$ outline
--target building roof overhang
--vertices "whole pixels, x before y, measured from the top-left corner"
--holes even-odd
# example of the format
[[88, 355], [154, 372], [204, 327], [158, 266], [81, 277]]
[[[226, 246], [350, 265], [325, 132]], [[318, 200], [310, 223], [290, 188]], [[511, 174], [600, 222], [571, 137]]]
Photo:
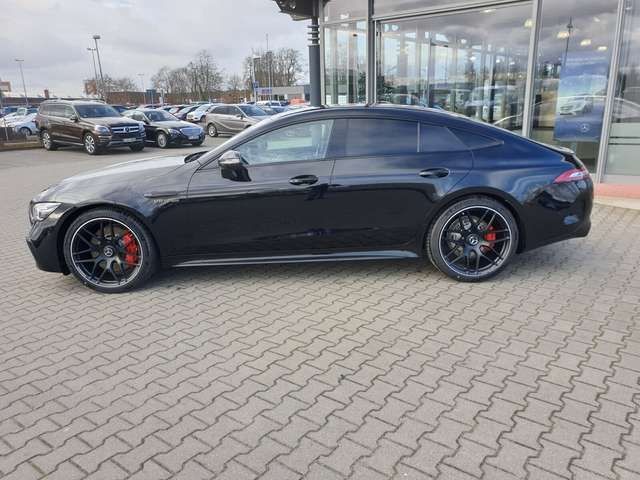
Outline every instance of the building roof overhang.
[[316, 9], [317, 0], [274, 0], [280, 9], [282, 13], [285, 13], [289, 15], [295, 20], [305, 20], [317, 16]]

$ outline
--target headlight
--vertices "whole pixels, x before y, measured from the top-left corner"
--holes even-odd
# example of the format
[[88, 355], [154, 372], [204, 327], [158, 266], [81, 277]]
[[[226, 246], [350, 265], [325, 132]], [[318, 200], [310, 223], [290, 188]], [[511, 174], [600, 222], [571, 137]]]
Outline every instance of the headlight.
[[96, 125], [94, 128], [94, 131], [100, 134], [110, 134], [110, 130], [108, 127], [100, 125]]
[[52, 202], [43, 202], [39, 203], [32, 204], [30, 211], [30, 218], [32, 222], [38, 222], [44, 220], [60, 206], [60, 203]]
[[179, 130], [175, 129], [171, 128], [173, 129], [169, 129], [169, 131], [170, 135], [175, 136], [175, 135], [179, 135], [182, 133]]

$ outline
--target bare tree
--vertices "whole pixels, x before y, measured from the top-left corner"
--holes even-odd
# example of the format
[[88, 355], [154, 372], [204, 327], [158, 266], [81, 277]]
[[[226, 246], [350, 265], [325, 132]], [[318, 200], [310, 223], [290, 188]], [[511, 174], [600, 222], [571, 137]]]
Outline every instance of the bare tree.
[[267, 52], [261, 51], [256, 54], [257, 59], [252, 56], [246, 57], [243, 66], [243, 73], [245, 84], [248, 88], [251, 88], [251, 82], [255, 79], [261, 87], [272, 86], [291, 86], [296, 84], [303, 72], [302, 56], [300, 52], [294, 49], [288, 48], [282, 48], [274, 52], [272, 51]]
[[217, 65], [213, 59], [212, 55], [207, 50], [201, 50], [196, 56], [186, 67], [189, 83], [191, 87], [191, 92], [201, 100], [211, 100], [216, 92], [220, 92], [223, 82], [223, 72]]

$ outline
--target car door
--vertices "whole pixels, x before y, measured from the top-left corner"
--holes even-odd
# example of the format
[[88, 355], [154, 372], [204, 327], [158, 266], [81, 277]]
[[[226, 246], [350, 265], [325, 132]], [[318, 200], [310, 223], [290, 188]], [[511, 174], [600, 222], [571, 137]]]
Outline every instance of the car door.
[[285, 126], [259, 135], [238, 146], [234, 150], [242, 159], [239, 168], [229, 169], [214, 161], [195, 173], [189, 186], [188, 199], [191, 230], [188, 250], [182, 253], [198, 259], [224, 256], [259, 257], [308, 252], [322, 247], [322, 238], [330, 222], [330, 215], [325, 208], [325, 195], [330, 180], [333, 164], [329, 149], [334, 120], [319, 120]]
[[342, 136], [334, 141], [341, 146], [336, 152], [336, 160], [332, 180], [327, 197], [327, 205], [334, 214], [331, 227], [341, 233], [334, 238], [342, 247], [351, 250], [363, 249], [414, 250], [421, 240], [426, 220], [436, 204], [448, 191], [468, 173], [472, 166], [472, 156], [466, 147], [447, 128], [398, 119], [369, 117], [344, 119], [337, 122], [335, 129]]
[[216, 110], [216, 118], [217, 122], [221, 128], [219, 129], [225, 133], [236, 133], [236, 128], [234, 120], [234, 107], [230, 106], [223, 106]]
[[47, 126], [51, 139], [57, 141], [69, 141], [68, 134], [65, 130], [66, 129], [65, 108], [64, 104], [54, 104], [49, 106], [48, 124]]

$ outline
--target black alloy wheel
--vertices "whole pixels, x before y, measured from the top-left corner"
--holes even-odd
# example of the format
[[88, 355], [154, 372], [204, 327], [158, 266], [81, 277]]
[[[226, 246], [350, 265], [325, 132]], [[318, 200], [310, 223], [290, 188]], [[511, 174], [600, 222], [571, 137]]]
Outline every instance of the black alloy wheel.
[[514, 217], [506, 207], [493, 199], [482, 197], [472, 197], [458, 202], [442, 213], [431, 226], [426, 243], [428, 256], [434, 265], [445, 274], [457, 280], [473, 282], [487, 279], [499, 273], [508, 263], [516, 252], [518, 243], [518, 227]]
[[65, 261], [70, 270], [84, 284], [95, 290], [107, 293], [118, 293], [132, 288], [148, 279], [155, 271], [157, 262], [154, 244], [144, 227], [134, 218], [117, 210], [105, 209], [91, 211], [79, 216], [72, 224], [65, 235], [64, 246]]

